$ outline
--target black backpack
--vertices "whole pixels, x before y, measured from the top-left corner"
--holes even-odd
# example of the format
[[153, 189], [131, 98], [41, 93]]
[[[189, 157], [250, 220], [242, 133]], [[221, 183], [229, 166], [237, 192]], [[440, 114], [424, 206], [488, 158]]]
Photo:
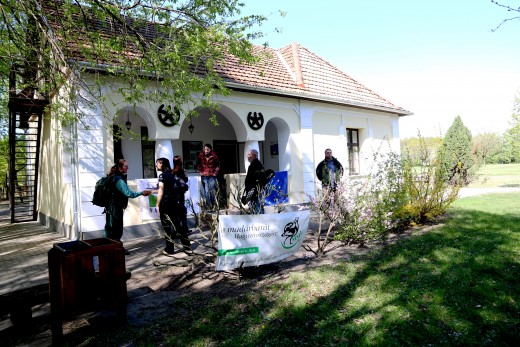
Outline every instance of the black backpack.
[[107, 175], [100, 178], [96, 183], [94, 193], [92, 199], [92, 204], [102, 207], [107, 207], [111, 202], [113, 197], [113, 193], [111, 187], [111, 176]]
[[188, 190], [188, 186], [183, 179], [169, 172], [165, 172], [161, 174], [162, 178], [162, 181], [164, 185], [164, 194], [160, 204], [167, 204], [171, 202], [184, 202], [184, 193]]

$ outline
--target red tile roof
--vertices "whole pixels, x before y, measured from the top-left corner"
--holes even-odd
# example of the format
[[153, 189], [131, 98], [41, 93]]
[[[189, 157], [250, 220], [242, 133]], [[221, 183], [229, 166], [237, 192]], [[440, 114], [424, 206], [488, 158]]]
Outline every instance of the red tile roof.
[[[353, 79], [342, 71], [301, 45], [294, 43], [279, 49], [274, 49], [261, 46], [254, 46], [255, 51], [259, 54], [266, 52], [268, 56], [255, 65], [244, 63], [240, 64], [235, 56], [228, 56], [223, 66], [216, 67], [218, 72], [231, 89], [281, 95], [369, 109], [380, 110], [400, 115], [408, 115], [412, 113], [395, 105]], [[91, 16], [88, 30], [98, 31], [102, 36], [107, 37], [121, 34], [123, 29], [121, 25], [107, 21], [103, 23]], [[84, 42], [81, 46], [65, 37], [58, 38], [66, 42], [67, 50], [66, 55], [70, 58], [82, 60], [82, 49], [86, 48]], [[51, 19], [51, 27], [55, 28], [60, 25], [60, 7], [50, 2], [45, 5], [45, 12]], [[157, 34], [152, 23], [138, 30], [146, 39], [152, 39]], [[97, 59], [98, 64], [116, 65], [120, 62], [116, 55], [107, 60]], [[130, 45], [126, 49], [128, 55], [140, 56], [140, 52]], [[194, 67], [194, 73], [205, 73], [198, 68]], [[132, 18], [127, 18], [130, 24], [132, 24]]]
[[257, 65], [238, 64], [236, 59], [229, 58], [224, 66], [220, 67], [219, 74], [235, 89], [250, 89], [264, 92], [291, 96], [370, 109], [382, 110], [400, 115], [408, 115], [412, 113], [395, 105], [361, 84], [339, 69], [298, 43], [294, 43], [279, 49], [267, 48], [256, 46], [257, 52], [267, 52], [270, 56]]

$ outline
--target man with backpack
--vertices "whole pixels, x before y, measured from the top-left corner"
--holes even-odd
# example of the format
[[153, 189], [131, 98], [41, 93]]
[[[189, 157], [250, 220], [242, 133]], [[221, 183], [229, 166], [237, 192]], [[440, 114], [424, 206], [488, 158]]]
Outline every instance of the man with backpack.
[[[147, 196], [152, 192], [149, 190], [145, 190], [141, 192], [135, 192], [130, 190], [126, 182], [127, 179], [128, 163], [125, 159], [119, 159], [116, 164], [112, 168], [109, 174], [109, 187], [111, 188], [112, 194], [110, 201], [106, 207], [106, 220], [104, 236], [111, 239], [120, 241], [123, 234], [123, 220], [124, 210], [128, 205], [128, 199], [142, 196]], [[129, 253], [125, 248], [125, 254], [128, 255]]]

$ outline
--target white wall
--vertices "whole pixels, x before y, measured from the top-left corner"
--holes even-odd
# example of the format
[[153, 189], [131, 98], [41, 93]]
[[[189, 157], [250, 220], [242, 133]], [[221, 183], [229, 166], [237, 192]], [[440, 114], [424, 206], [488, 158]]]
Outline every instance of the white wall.
[[[289, 98], [237, 92], [232, 92], [230, 96], [216, 98], [221, 106], [217, 120], [219, 126], [215, 127], [209, 120], [209, 114], [204, 111], [192, 120], [195, 129], [192, 135], [188, 132], [189, 121], [181, 117], [181, 125], [168, 128], [159, 123], [157, 117], [158, 104], [142, 103], [137, 108], [127, 104], [116, 94], [105, 93], [109, 100], [100, 107], [98, 103], [80, 103], [80, 111], [84, 116], [83, 123], [78, 128], [77, 148], [78, 164], [77, 169], [80, 206], [78, 211], [81, 222], [81, 230], [85, 232], [103, 229], [105, 218], [101, 208], [93, 206], [90, 202], [95, 183], [113, 165], [112, 120], [114, 116], [123, 127], [128, 113], [132, 124], [132, 131], [140, 135], [140, 126], [148, 126], [150, 140], [157, 139], [171, 141], [173, 153], [182, 155], [182, 141], [198, 141], [211, 143], [215, 140], [237, 140], [240, 151], [244, 152], [244, 143], [258, 141], [263, 147], [262, 159], [266, 167], [278, 171], [289, 171], [289, 181], [290, 203], [304, 202], [316, 192], [315, 166], [324, 156], [324, 148], [331, 148], [335, 157], [347, 168], [348, 162], [345, 128], [359, 128], [362, 154], [367, 154], [375, 148], [381, 148], [383, 142], [388, 142], [390, 147], [398, 148], [398, 121], [396, 116], [370, 111]], [[129, 184], [132, 190], [137, 190], [135, 179], [142, 178], [142, 160], [140, 136], [131, 135], [123, 130], [123, 154], [129, 161]], [[74, 194], [70, 184], [61, 184], [59, 193], [52, 193], [57, 201], [56, 206], [67, 206], [52, 212], [46, 206], [41, 210], [71, 223], [74, 212], [71, 202], [62, 201], [72, 199]], [[139, 214], [137, 200], [131, 200], [125, 215], [125, 226], [142, 224]], [[264, 117], [264, 128], [255, 131], [247, 126], [247, 115], [251, 112], [261, 112]], [[71, 156], [49, 160], [49, 164], [59, 162], [60, 168], [66, 169]], [[60, 145], [50, 140], [53, 135], [48, 133], [46, 154]], [[272, 142], [278, 142], [279, 151], [278, 156], [271, 156], [269, 147]], [[46, 174], [52, 176], [52, 167], [44, 165]], [[240, 168], [244, 167], [242, 157], [239, 152]], [[366, 167], [367, 163], [362, 161], [361, 168]], [[223, 157], [227, 153], [216, 153]], [[44, 192], [49, 193], [50, 187]]]

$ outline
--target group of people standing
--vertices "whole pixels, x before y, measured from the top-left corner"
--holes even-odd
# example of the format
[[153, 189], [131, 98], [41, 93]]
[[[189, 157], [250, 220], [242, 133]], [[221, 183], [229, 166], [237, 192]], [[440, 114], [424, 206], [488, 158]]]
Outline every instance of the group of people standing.
[[[220, 168], [220, 162], [217, 155], [213, 150], [211, 144], [205, 144], [203, 151], [197, 156], [197, 170], [201, 176], [202, 192], [202, 201], [204, 206], [210, 211], [218, 208], [219, 187], [217, 178]], [[252, 214], [263, 214], [264, 210], [262, 198], [258, 191], [257, 187], [264, 173], [264, 167], [258, 158], [258, 152], [255, 148], [248, 151], [247, 158], [249, 163], [245, 181], [244, 193], [252, 192], [247, 202]]]
[[[188, 188], [188, 178], [183, 168], [182, 158], [176, 154], [173, 159], [173, 168], [171, 167], [169, 159], [163, 157], [156, 160], [156, 170], [160, 173], [158, 178], [157, 201], [156, 205], [160, 220], [166, 234], [165, 240], [166, 244], [163, 254], [171, 256], [174, 252], [174, 239], [178, 235], [184, 251], [191, 251], [191, 245], [188, 235], [187, 210], [185, 206], [184, 196]], [[111, 189], [113, 193], [111, 202], [105, 210], [106, 214], [106, 220], [104, 236], [108, 238], [120, 241], [123, 234], [123, 217], [124, 211], [128, 205], [128, 199], [152, 194], [152, 190], [146, 190], [135, 192], [128, 187], [127, 180], [128, 162], [124, 159], [119, 159], [109, 172]], [[201, 176], [201, 195], [202, 205], [209, 210], [218, 209], [218, 183], [217, 178], [220, 168], [220, 162], [210, 144], [205, 144], [203, 151], [198, 155], [196, 168]], [[245, 192], [252, 191], [257, 185], [264, 168], [258, 157], [258, 151], [253, 149], [248, 152], [248, 160], [250, 164], [248, 168], [245, 183]], [[248, 202], [252, 214], [264, 213], [263, 204], [258, 193], [252, 196]], [[125, 248], [125, 255], [129, 253]]]
[[[174, 253], [174, 238], [178, 235], [185, 251], [191, 250], [191, 244], [188, 237], [187, 211], [184, 202], [184, 194], [188, 189], [187, 183], [188, 179], [182, 166], [182, 158], [179, 156], [174, 156], [174, 166], [172, 170], [169, 159], [165, 158], [160, 158], [156, 160], [156, 169], [160, 173], [158, 181], [157, 200], [157, 209], [159, 213], [161, 223], [165, 231], [166, 235], [165, 239], [166, 245], [163, 254], [170, 255]], [[152, 190], [145, 190], [138, 192], [131, 191], [127, 184], [127, 180], [128, 162], [124, 159], [119, 159], [109, 172], [112, 194], [112, 199], [106, 210], [106, 220], [104, 236], [108, 238], [120, 241], [123, 234], [123, 220], [124, 210], [127, 207], [129, 198], [135, 198], [141, 196], [147, 196], [151, 194]], [[125, 255], [130, 253], [125, 249]]]

